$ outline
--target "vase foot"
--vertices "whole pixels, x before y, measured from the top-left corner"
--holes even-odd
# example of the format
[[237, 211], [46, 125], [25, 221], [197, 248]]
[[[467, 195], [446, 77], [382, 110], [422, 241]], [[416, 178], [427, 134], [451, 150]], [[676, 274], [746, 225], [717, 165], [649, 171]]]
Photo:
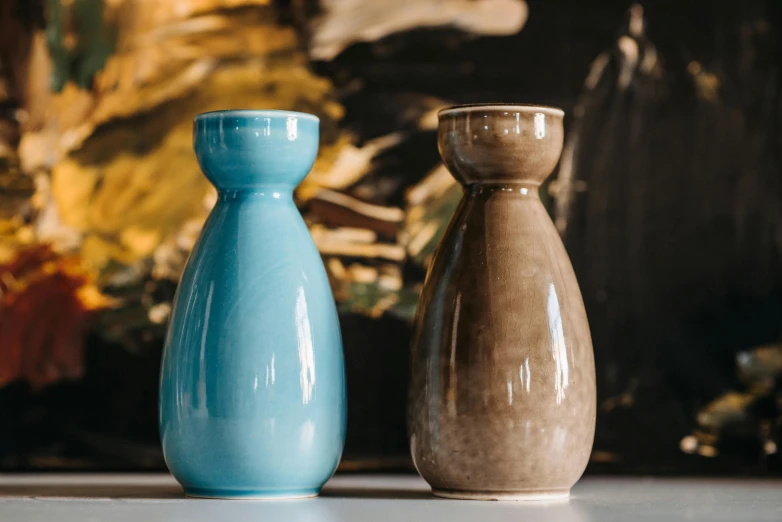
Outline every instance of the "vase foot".
[[185, 488], [185, 495], [192, 498], [215, 499], [240, 500], [278, 500], [301, 499], [315, 497], [319, 495], [319, 489], [286, 490], [274, 491], [264, 490], [246, 490]]
[[485, 491], [445, 490], [432, 489], [433, 495], [444, 498], [454, 499], [475, 500], [510, 501], [543, 501], [564, 500], [569, 498], [570, 490], [519, 491], [515, 492], [501, 491], [497, 492]]

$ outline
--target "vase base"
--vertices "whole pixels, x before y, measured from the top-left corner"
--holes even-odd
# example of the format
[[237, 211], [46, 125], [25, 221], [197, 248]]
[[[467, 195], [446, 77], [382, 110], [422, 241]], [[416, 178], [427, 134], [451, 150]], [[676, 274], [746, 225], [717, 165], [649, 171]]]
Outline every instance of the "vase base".
[[282, 500], [301, 499], [315, 497], [319, 495], [319, 489], [287, 490], [278, 491], [256, 490], [239, 490], [203, 489], [185, 488], [185, 496], [193, 498], [212, 499], [241, 500]]
[[570, 490], [519, 491], [515, 492], [501, 491], [496, 492], [488, 491], [443, 490], [432, 489], [433, 495], [444, 498], [454, 499], [496, 501], [545, 501], [564, 500], [569, 498]]

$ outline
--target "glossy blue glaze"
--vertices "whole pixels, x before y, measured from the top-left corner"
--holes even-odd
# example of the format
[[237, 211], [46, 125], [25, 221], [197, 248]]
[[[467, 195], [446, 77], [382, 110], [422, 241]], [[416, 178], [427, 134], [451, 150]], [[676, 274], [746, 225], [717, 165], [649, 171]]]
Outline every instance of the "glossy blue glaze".
[[168, 467], [190, 496], [238, 498], [277, 498], [315, 495], [334, 472], [341, 456], [346, 428], [346, 403], [343, 354], [335, 304], [322, 262], [306, 226], [292, 200], [292, 191], [312, 167], [318, 149], [319, 121], [313, 115], [279, 111], [224, 111], [199, 115], [194, 121], [194, 147], [200, 164], [208, 179], [218, 188], [219, 198], [186, 265], [175, 299], [162, 363], [159, 404], [162, 445]]

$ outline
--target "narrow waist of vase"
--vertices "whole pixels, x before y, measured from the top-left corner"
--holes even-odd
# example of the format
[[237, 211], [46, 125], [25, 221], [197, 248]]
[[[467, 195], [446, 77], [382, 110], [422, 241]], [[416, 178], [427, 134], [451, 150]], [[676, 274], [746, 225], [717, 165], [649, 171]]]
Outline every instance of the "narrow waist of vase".
[[477, 195], [489, 192], [510, 192], [525, 196], [538, 197], [538, 193], [540, 188], [540, 184], [528, 182], [500, 181], [483, 181], [469, 185], [468, 189], [472, 194]]
[[269, 185], [270, 186], [259, 186], [250, 188], [234, 189], [229, 190], [225, 189], [219, 191], [218, 198], [225, 200], [233, 200], [253, 198], [265, 198], [285, 200], [290, 200], [294, 191], [289, 187]]

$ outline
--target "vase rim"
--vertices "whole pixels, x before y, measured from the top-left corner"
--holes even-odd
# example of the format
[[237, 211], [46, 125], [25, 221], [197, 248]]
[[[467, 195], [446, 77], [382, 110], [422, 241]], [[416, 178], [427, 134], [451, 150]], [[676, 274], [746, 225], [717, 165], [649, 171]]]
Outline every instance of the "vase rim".
[[507, 111], [508, 112], [542, 112], [557, 116], [564, 116], [564, 110], [558, 107], [535, 104], [513, 103], [478, 103], [474, 104], [467, 104], [450, 106], [440, 110], [438, 113], [438, 117], [454, 113], [480, 111], [493, 112]]
[[312, 114], [303, 112], [285, 110], [263, 109], [228, 109], [224, 110], [219, 110], [204, 112], [195, 116], [194, 120], [210, 119], [216, 117], [225, 117], [256, 118], [260, 117], [283, 118], [294, 117], [312, 120], [318, 122], [320, 121], [318, 117]]

